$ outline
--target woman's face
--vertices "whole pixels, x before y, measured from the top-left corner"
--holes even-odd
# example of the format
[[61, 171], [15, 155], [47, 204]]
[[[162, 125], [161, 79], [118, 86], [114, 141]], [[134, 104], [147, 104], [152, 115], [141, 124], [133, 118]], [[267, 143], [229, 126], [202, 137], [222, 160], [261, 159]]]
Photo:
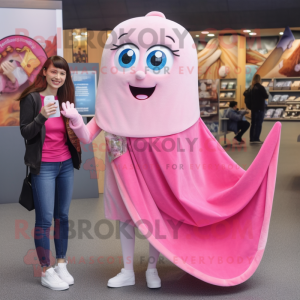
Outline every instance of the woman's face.
[[57, 89], [61, 87], [64, 83], [66, 79], [66, 72], [64, 69], [56, 68], [52, 63], [48, 68], [47, 70], [43, 70], [43, 73], [46, 78], [47, 83], [53, 88]]

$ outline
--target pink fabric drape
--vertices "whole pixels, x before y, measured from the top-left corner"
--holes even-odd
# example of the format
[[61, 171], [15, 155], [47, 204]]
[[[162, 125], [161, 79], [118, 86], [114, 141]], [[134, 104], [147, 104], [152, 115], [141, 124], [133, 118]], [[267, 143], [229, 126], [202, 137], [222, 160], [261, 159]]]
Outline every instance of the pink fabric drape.
[[275, 186], [281, 127], [281, 123], [276, 123], [262, 146], [259, 153], [247, 171], [239, 167], [227, 154], [211, 134], [200, 118], [193, 126], [183, 132], [165, 137], [153, 138], [127, 138], [129, 151], [112, 161], [112, 167], [121, 196], [132, 219], [153, 246], [172, 262], [185, 271], [198, 278], [209, 283], [222, 286], [230, 286], [240, 284], [252, 276], [261, 261], [266, 244], [271, 214]]

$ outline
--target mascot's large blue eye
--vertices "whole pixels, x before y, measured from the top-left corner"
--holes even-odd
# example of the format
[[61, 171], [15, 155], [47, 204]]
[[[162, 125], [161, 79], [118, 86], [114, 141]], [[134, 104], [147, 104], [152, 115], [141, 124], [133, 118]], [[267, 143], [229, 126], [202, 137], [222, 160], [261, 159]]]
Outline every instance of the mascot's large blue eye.
[[121, 67], [124, 68], [130, 68], [135, 63], [136, 59], [136, 55], [134, 51], [132, 49], [128, 48], [126, 49], [125, 49], [120, 53], [119, 58], [118, 60]]
[[156, 70], [160, 70], [166, 65], [167, 59], [167, 58], [164, 52], [159, 50], [153, 50], [147, 57], [147, 66], [151, 69], [155, 71]]

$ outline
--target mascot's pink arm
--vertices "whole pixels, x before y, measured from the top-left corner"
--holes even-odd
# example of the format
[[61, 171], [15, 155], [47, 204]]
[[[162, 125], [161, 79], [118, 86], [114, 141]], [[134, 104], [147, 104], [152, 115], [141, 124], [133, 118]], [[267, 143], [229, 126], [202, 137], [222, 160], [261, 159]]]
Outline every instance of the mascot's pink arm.
[[62, 107], [61, 114], [66, 117], [70, 119], [70, 123], [69, 123], [71, 128], [83, 144], [88, 144], [92, 142], [102, 130], [96, 123], [95, 118], [94, 118], [86, 125], [84, 124], [82, 116], [80, 115], [74, 106], [74, 103], [70, 103], [68, 100], [66, 103], [62, 103]]
[[86, 125], [85, 125], [81, 116], [79, 116], [78, 119], [74, 120], [71, 119], [70, 126], [73, 131], [83, 144], [88, 144], [92, 142], [98, 135], [102, 130], [96, 123], [95, 118], [94, 118]]

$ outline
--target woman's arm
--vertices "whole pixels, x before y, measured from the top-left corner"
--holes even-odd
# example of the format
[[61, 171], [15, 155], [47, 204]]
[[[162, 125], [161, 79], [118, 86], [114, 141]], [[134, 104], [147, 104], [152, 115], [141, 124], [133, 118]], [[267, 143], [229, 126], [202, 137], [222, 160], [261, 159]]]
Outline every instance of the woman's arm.
[[232, 121], [237, 122], [241, 120], [242, 120], [243, 115], [240, 114], [233, 111], [229, 111], [227, 115], [227, 119], [228, 118]]
[[86, 126], [84, 123], [82, 117], [74, 107], [74, 104], [70, 104], [68, 100], [67, 103], [62, 103], [63, 112], [62, 110], [61, 112], [65, 117], [70, 118], [70, 123], [69, 123], [71, 128], [82, 143], [87, 144], [91, 143], [97, 136], [102, 130], [97, 124], [94, 117]]
[[262, 87], [262, 92], [264, 99], [268, 99], [269, 97], [269, 96], [264, 86], [260, 86]]
[[33, 138], [40, 132], [42, 127], [45, 123], [47, 119], [40, 112], [35, 118], [34, 113], [34, 103], [31, 95], [30, 94], [23, 98], [20, 102], [20, 125], [21, 135], [22, 135], [24, 139], [29, 140]]

